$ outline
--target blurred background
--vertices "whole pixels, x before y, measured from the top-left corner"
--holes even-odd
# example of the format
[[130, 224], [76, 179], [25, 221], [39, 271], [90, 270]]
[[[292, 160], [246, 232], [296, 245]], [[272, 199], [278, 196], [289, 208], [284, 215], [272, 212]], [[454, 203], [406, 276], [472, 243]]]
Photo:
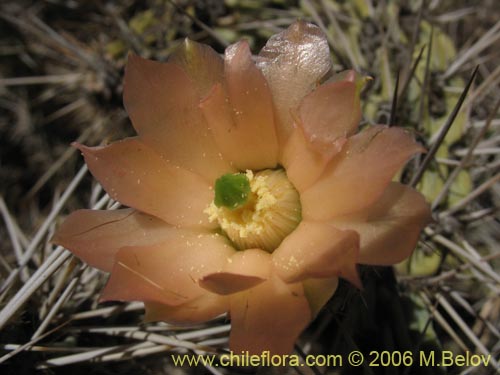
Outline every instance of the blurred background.
[[[0, 8], [0, 314], [7, 323], [0, 332], [0, 373], [5, 374], [57, 373], [126, 374], [240, 373], [367, 374], [495, 374], [500, 354], [500, 223], [499, 219], [500, 119], [500, 3], [495, 0], [410, 0], [404, 1], [348, 0], [148, 0], [102, 1], [64, 0], [2, 0]], [[174, 327], [164, 324], [142, 324], [141, 304], [96, 303], [106, 277], [48, 243], [55, 228], [70, 211], [80, 208], [104, 208], [113, 204], [83, 167], [83, 160], [69, 144], [74, 140], [93, 146], [134, 134], [122, 104], [122, 77], [129, 50], [149, 59], [164, 61], [186, 37], [211, 46], [221, 54], [228, 45], [245, 37], [256, 54], [270, 36], [289, 26], [296, 19], [305, 19], [321, 27], [329, 39], [335, 72], [353, 68], [374, 78], [363, 92], [363, 124], [391, 123], [411, 129], [432, 154], [428, 161], [414, 160], [399, 178], [416, 186], [432, 204], [435, 222], [426, 229], [412, 258], [394, 268], [363, 268], [364, 291], [342, 284], [333, 299], [297, 343], [297, 353], [328, 354], [360, 350], [367, 354], [372, 350], [469, 352], [493, 356], [489, 366], [437, 368], [403, 367], [238, 368], [174, 367], [168, 353], [193, 352], [182, 341], [220, 351], [227, 342], [228, 324], [223, 318], [203, 327]], [[188, 339], [173, 343], [163, 338], [176, 338], [185, 333]], [[155, 332], [154, 339], [137, 332]]]

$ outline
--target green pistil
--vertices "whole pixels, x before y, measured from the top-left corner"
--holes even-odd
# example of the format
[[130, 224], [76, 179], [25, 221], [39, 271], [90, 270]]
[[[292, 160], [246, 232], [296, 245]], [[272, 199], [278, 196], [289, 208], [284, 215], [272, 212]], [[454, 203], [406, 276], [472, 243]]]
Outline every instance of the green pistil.
[[236, 174], [225, 174], [215, 181], [215, 193], [214, 204], [218, 207], [224, 206], [232, 210], [243, 206], [248, 200], [251, 190], [249, 181], [246, 175], [241, 173]]

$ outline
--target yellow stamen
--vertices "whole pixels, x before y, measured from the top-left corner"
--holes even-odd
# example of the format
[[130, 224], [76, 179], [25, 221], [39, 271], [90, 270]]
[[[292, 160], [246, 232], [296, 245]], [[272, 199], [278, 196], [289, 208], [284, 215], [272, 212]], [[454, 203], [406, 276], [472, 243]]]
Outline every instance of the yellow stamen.
[[210, 222], [217, 221], [220, 227], [239, 249], [259, 248], [271, 252], [275, 250], [286, 236], [297, 227], [301, 219], [301, 208], [299, 194], [290, 182], [283, 170], [264, 170], [255, 174], [249, 170], [245, 173], [250, 183], [251, 193], [244, 205], [236, 209], [230, 209], [224, 206], [218, 207], [212, 202], [205, 211], [209, 216]]

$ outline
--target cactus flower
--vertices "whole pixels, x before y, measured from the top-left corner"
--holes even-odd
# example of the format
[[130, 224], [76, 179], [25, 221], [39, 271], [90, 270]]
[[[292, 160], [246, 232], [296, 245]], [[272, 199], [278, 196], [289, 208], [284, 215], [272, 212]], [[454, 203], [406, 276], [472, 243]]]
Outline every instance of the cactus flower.
[[53, 239], [92, 266], [111, 274], [100, 300], [144, 301], [147, 321], [159, 320], [176, 323], [197, 323], [207, 321], [227, 312], [231, 320], [230, 347], [234, 352], [262, 353], [265, 349], [276, 355], [292, 352], [294, 342], [336, 290], [339, 276], [361, 288], [357, 264], [390, 265], [409, 257], [415, 246], [422, 228], [430, 218], [429, 207], [419, 192], [392, 180], [394, 176], [414, 154], [424, 151], [403, 128], [376, 125], [357, 130], [361, 115], [360, 92], [364, 79], [351, 70], [332, 76], [329, 46], [319, 27], [299, 21], [271, 38], [254, 59], [245, 40], [227, 47], [223, 59], [209, 47], [188, 40], [163, 64], [130, 54], [124, 77], [124, 103], [137, 135], [99, 148], [74, 144], [82, 153], [91, 172], [113, 199], [130, 208], [111, 210], [80, 210], [69, 215]]

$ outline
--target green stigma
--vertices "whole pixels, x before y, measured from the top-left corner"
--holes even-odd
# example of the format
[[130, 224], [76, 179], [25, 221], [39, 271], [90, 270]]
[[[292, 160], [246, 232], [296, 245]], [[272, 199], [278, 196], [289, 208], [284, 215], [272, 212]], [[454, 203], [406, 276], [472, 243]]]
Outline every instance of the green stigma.
[[214, 202], [215, 206], [219, 207], [223, 206], [233, 210], [242, 206], [246, 203], [251, 192], [249, 180], [245, 174], [239, 173], [237, 174], [226, 174], [217, 179], [215, 183], [215, 195]]

